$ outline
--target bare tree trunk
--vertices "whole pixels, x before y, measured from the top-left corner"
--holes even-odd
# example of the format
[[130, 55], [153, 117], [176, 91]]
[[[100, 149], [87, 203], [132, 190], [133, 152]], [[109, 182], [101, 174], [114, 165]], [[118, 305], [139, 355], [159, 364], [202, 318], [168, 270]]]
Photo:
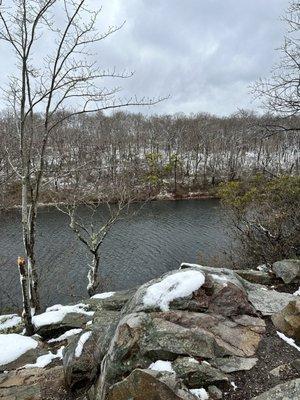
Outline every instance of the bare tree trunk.
[[23, 307], [22, 317], [24, 322], [25, 328], [25, 335], [30, 336], [34, 334], [34, 327], [32, 323], [32, 320], [30, 303], [29, 286], [28, 273], [26, 269], [26, 262], [24, 258], [22, 257], [18, 257], [18, 264], [20, 276], [21, 287], [22, 291]]
[[88, 283], [87, 288], [88, 294], [90, 297], [94, 295], [95, 294], [100, 282], [99, 283], [99, 278], [98, 274], [99, 266], [100, 259], [97, 253], [98, 252], [94, 252], [92, 262], [89, 269], [87, 277], [88, 279]]

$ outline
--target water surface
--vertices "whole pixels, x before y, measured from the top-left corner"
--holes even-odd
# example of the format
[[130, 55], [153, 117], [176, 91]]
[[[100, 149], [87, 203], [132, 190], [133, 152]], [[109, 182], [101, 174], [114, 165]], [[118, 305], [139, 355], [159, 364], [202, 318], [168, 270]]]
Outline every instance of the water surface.
[[[141, 284], [170, 270], [178, 268], [181, 262], [198, 262], [201, 256], [212, 257], [220, 254], [228, 245], [229, 241], [223, 215], [224, 211], [217, 200], [189, 200], [185, 201], [159, 201], [146, 204], [140, 212], [129, 220], [122, 220], [113, 227], [102, 248], [101, 273], [103, 278], [101, 290], [113, 290], [126, 289]], [[68, 217], [54, 208], [44, 208], [39, 211], [37, 244], [38, 264], [41, 271], [43, 305], [75, 301], [86, 297], [87, 269], [89, 258], [85, 248], [76, 238], [68, 226]], [[0, 308], [20, 305], [21, 292], [16, 262], [16, 258], [23, 253], [19, 210], [0, 215]], [[88, 210], [81, 207], [80, 212], [82, 218], [88, 218]], [[101, 209], [95, 220], [103, 213]]]

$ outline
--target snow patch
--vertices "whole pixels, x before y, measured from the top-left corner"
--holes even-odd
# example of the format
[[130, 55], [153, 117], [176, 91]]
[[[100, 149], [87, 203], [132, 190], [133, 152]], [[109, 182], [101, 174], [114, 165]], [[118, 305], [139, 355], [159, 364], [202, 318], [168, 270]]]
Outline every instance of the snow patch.
[[164, 371], [170, 372], [174, 373], [171, 362], [169, 361], [168, 361], [159, 360], [151, 364], [148, 368], [151, 370], [163, 372]]
[[58, 358], [61, 359], [63, 358], [62, 353], [64, 346], [62, 346], [57, 352], [57, 354], [54, 354], [50, 351], [46, 354], [38, 357], [35, 363], [25, 365], [24, 368], [43, 368], [51, 363], [52, 361], [53, 360]]
[[282, 333], [281, 332], [277, 331], [277, 335], [283, 340], [290, 345], [295, 348], [299, 351], [300, 351], [300, 347], [296, 345], [295, 340], [286, 336]]
[[90, 298], [97, 299], [105, 299], [110, 297], [114, 295], [116, 293], [114, 292], [106, 292], [102, 293], [96, 294]]
[[143, 301], [144, 306], [149, 307], [159, 307], [163, 311], [169, 310], [169, 303], [178, 298], [186, 297], [190, 295], [197, 290], [203, 285], [205, 281], [205, 277], [203, 273], [199, 271], [191, 270], [193, 271], [187, 271], [183, 270], [173, 274], [166, 277], [160, 281], [148, 287], [144, 296]]
[[89, 307], [85, 304], [80, 303], [75, 305], [69, 306], [63, 306], [59, 304], [47, 308], [45, 312], [41, 314], [37, 315], [32, 318], [33, 323], [36, 328], [61, 322], [66, 315], [70, 313], [76, 313], [91, 316], [95, 315], [93, 311], [87, 311], [86, 308]]
[[231, 381], [230, 383], [233, 388], [234, 391], [236, 391], [238, 387], [237, 386], [235, 383], [236, 382]]
[[17, 314], [9, 314], [5, 315], [1, 315], [0, 318], [0, 332], [5, 330], [9, 328], [12, 328], [20, 324], [22, 320]]
[[90, 337], [92, 333], [93, 332], [89, 331], [82, 334], [79, 339], [75, 350], [75, 357], [77, 358], [81, 356], [83, 349], [84, 345], [86, 342]]
[[0, 365], [4, 365], [14, 361], [31, 349], [35, 349], [38, 345], [37, 341], [29, 337], [27, 337], [17, 334], [0, 334]]
[[48, 343], [53, 343], [62, 341], [67, 339], [67, 338], [77, 334], [81, 332], [83, 330], [80, 328], [76, 329], [72, 329], [59, 336], [59, 337], [48, 340]]
[[[298, 296], [300, 296], [300, 288], [299, 286], [298, 290], [293, 293], [293, 295]], [[1, 326], [0, 328], [1, 330]]]
[[209, 396], [207, 392], [204, 388], [200, 388], [196, 389], [191, 389], [189, 390], [190, 392], [191, 393], [196, 397], [201, 400], [208, 400], [209, 398]]

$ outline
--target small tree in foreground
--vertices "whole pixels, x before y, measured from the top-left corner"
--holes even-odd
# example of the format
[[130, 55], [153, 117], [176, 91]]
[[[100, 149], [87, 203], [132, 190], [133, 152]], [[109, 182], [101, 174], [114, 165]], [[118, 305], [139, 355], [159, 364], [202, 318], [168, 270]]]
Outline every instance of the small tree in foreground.
[[234, 181], [221, 185], [219, 192], [222, 202], [228, 211], [229, 222], [235, 234], [235, 239], [240, 246], [235, 251], [234, 256], [245, 265], [250, 267], [262, 263], [270, 264], [278, 260], [290, 257], [296, 257], [300, 255], [300, 177], [282, 176], [271, 179], [266, 178], [262, 175], [259, 175], [248, 182], [240, 182]]

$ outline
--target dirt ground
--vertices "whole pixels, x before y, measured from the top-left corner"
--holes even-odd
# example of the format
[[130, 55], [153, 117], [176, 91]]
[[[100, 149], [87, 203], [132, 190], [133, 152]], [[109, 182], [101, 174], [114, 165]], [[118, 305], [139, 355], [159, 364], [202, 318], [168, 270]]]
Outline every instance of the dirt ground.
[[[223, 392], [223, 399], [238, 400], [248, 400], [277, 385], [300, 376], [300, 370], [291, 364], [293, 362], [298, 359], [300, 362], [300, 354], [298, 350], [288, 344], [278, 336], [270, 318], [265, 319], [266, 325], [266, 332], [263, 336], [256, 354], [258, 361], [255, 367], [248, 371], [242, 371], [230, 374], [231, 380], [238, 387], [234, 390], [233, 385], [226, 385], [221, 388]], [[270, 371], [283, 364], [290, 364], [284, 368], [284, 372], [278, 377], [271, 375]]]

